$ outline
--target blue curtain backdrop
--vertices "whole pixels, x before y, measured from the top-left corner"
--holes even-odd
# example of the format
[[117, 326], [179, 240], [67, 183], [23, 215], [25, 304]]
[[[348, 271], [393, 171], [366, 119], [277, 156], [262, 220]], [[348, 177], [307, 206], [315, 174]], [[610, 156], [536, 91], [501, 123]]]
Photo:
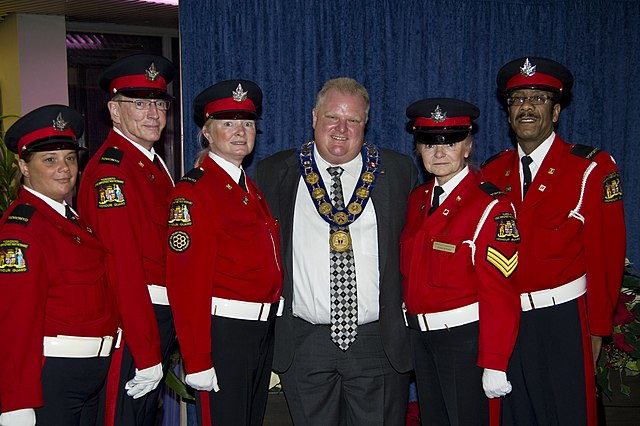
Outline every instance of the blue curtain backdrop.
[[640, 3], [636, 0], [353, 0], [349, 1], [287, 0], [180, 0], [180, 20], [185, 169], [189, 170], [199, 149], [191, 101], [200, 90], [217, 81], [232, 78], [244, 78], [256, 81], [264, 91], [264, 110], [254, 155], [248, 166], [276, 151], [297, 146], [312, 138], [311, 113], [316, 93], [327, 79], [342, 76], [353, 77], [367, 87], [372, 101], [367, 136], [369, 141], [409, 154], [412, 150], [411, 136], [405, 131], [407, 105], [420, 98], [442, 96], [460, 98], [476, 104], [482, 111], [475, 140], [475, 159], [479, 163], [496, 152], [513, 146], [504, 110], [496, 94], [495, 77], [500, 67], [509, 60], [523, 56], [546, 56], [565, 64], [576, 77], [572, 103], [561, 114], [558, 133], [568, 141], [596, 146], [610, 152], [617, 161], [622, 173], [628, 233], [628, 257], [640, 266], [640, 171], [636, 163], [640, 153], [640, 124], [637, 105], [640, 99]]

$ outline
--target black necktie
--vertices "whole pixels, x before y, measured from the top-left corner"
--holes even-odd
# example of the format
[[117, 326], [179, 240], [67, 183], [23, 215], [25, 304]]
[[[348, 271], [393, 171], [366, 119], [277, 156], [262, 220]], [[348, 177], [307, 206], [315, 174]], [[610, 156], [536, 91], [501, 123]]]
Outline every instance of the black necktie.
[[440, 197], [444, 192], [443, 188], [440, 186], [435, 186], [433, 190], [433, 194], [432, 203], [431, 207], [428, 212], [428, 215], [430, 215], [436, 210], [439, 205], [440, 201]]
[[65, 217], [75, 224], [75, 225], [80, 226], [80, 225], [77, 220], [77, 218], [73, 212], [68, 204], [66, 204], [64, 205], [65, 209]]
[[161, 163], [158, 155], [156, 154], [154, 154], [154, 158], [153, 160], [154, 164], [158, 167], [159, 170], [164, 171], [164, 169]]
[[243, 169], [241, 169], [241, 173], [240, 176], [238, 183], [241, 188], [246, 192], [248, 192], [246, 184], [246, 179], [245, 174]]
[[521, 158], [522, 167], [523, 171], [523, 199], [526, 194], [532, 181], [532, 176], [531, 171], [529, 166], [533, 161], [531, 157], [526, 155]]

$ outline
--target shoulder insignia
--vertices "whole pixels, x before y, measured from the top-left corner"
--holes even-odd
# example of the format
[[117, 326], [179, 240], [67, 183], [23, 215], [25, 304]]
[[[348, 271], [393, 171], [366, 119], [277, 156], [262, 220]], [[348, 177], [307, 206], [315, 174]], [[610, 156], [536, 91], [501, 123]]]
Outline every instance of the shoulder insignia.
[[25, 255], [26, 250], [28, 249], [29, 245], [17, 239], [6, 239], [1, 241], [0, 242], [0, 273], [15, 273], [28, 272], [27, 261]]
[[112, 176], [110, 177], [104, 177], [99, 180], [93, 185], [97, 192], [97, 207], [101, 209], [108, 208], [121, 207], [126, 205], [126, 201], [124, 191], [124, 187], [125, 183], [124, 180]]
[[204, 170], [201, 168], [195, 168], [191, 170], [180, 179], [181, 182], [188, 182], [193, 184], [197, 182], [204, 174]]
[[506, 150], [499, 152], [492, 156], [487, 159], [482, 163], [481, 168], [493, 161], [510, 152], [510, 150]]
[[516, 219], [513, 213], [509, 212], [503, 212], [493, 218], [496, 223], [496, 232], [495, 241], [510, 242], [520, 242], [520, 237]]
[[5, 223], [21, 224], [27, 226], [28, 223], [36, 209], [35, 207], [29, 204], [18, 204], [11, 212], [7, 218]]
[[585, 145], [580, 144], [576, 144], [571, 148], [570, 153], [586, 159], [592, 161], [601, 151], [600, 149]]
[[172, 200], [169, 211], [168, 225], [172, 227], [181, 227], [188, 226], [192, 225], [192, 221], [190, 213], [191, 206], [193, 205], [193, 202], [182, 197], [179, 197]]
[[482, 182], [479, 186], [481, 190], [482, 190], [489, 195], [495, 198], [499, 196], [505, 196], [506, 194], [502, 191], [494, 184], [490, 182]]
[[191, 243], [189, 234], [187, 232], [180, 230], [175, 230], [169, 235], [168, 242], [169, 248], [176, 253], [180, 253], [186, 251], [189, 247]]
[[614, 202], [622, 200], [622, 189], [619, 172], [615, 171], [607, 175], [603, 181], [603, 203], [609, 203]]
[[508, 257], [494, 247], [488, 246], [487, 249], [486, 259], [488, 263], [492, 264], [505, 278], [509, 278], [516, 269], [518, 264], [518, 254], [517, 250], [511, 257]]
[[103, 153], [99, 161], [100, 164], [111, 164], [119, 166], [124, 154], [123, 150], [113, 147], [108, 147]]

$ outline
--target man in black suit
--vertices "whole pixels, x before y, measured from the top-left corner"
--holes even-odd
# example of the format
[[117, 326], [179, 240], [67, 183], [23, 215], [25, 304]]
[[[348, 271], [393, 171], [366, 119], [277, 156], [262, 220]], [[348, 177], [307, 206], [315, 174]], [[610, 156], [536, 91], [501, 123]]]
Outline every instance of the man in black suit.
[[327, 82], [318, 94], [313, 114], [314, 140], [303, 144], [299, 149], [283, 151], [259, 162], [256, 168], [255, 181], [263, 190], [274, 217], [280, 220], [285, 279], [283, 292], [286, 302], [285, 314], [277, 320], [274, 370], [279, 373], [295, 425], [403, 425], [408, 393], [408, 372], [412, 367], [407, 333], [401, 309], [402, 289], [399, 268], [399, 237], [405, 221], [407, 198], [417, 182], [417, 172], [410, 158], [363, 141], [369, 110], [369, 97], [365, 88], [351, 78], [338, 78]]

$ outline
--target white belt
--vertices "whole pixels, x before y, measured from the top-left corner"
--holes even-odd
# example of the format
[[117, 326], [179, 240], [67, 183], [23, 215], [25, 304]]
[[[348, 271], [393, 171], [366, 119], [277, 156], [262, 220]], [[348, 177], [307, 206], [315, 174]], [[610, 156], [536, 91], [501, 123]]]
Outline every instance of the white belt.
[[479, 305], [477, 301], [475, 303], [454, 309], [435, 313], [419, 314], [413, 315], [406, 312], [404, 308], [405, 318], [405, 323], [408, 327], [407, 316], [416, 317], [420, 331], [430, 331], [451, 328], [471, 323], [479, 320]]
[[167, 288], [162, 286], [152, 284], [148, 285], [148, 289], [152, 303], [159, 305], [170, 305], [167, 294]]
[[[261, 321], [267, 321], [272, 308], [273, 303], [260, 303], [235, 300], [212, 297], [212, 315], [235, 319]], [[277, 308], [276, 316], [281, 316], [284, 306], [284, 298], [281, 296]]]
[[584, 275], [571, 282], [555, 288], [542, 290], [529, 293], [523, 293], [520, 295], [522, 311], [526, 311], [548, 307], [561, 304], [577, 298], [586, 292], [586, 275]]
[[43, 340], [43, 356], [48, 357], [77, 358], [109, 357], [114, 341], [113, 336], [95, 337], [69, 336], [59, 335], [55, 337], [44, 336]]

